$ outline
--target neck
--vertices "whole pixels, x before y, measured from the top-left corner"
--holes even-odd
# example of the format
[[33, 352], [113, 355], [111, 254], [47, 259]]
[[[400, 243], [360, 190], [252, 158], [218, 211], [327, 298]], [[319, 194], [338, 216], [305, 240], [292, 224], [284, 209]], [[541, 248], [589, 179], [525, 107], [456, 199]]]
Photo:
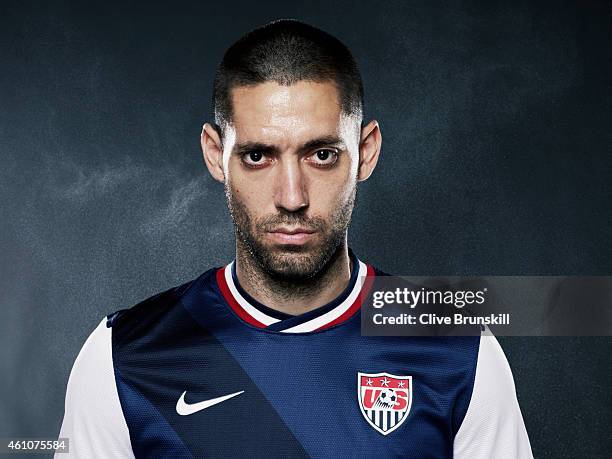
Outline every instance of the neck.
[[261, 303], [273, 309], [292, 315], [298, 315], [313, 310], [330, 302], [342, 293], [349, 283], [351, 270], [351, 265], [346, 238], [325, 266], [317, 275], [310, 278], [288, 281], [277, 279], [265, 272], [253, 258], [248, 249], [238, 242], [236, 248], [236, 272], [240, 285], [248, 294]]

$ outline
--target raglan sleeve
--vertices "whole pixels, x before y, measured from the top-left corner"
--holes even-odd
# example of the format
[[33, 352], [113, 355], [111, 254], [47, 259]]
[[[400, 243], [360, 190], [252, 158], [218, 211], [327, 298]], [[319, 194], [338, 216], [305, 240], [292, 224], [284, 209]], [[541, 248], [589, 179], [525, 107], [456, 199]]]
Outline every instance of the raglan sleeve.
[[496, 338], [491, 335], [483, 335], [480, 339], [480, 345], [471, 400], [465, 416], [454, 440], [454, 459], [481, 459], [496, 458], [521, 459], [533, 457], [529, 440], [516, 395], [512, 372], [503, 351]]
[[76, 458], [134, 458], [129, 433], [120, 402], [115, 381], [112, 354], [112, 329], [106, 326], [105, 317], [87, 339], [75, 361], [69, 377], [65, 400], [65, 411], [59, 438], [69, 438], [69, 454], [55, 454], [57, 459], [69, 457]]

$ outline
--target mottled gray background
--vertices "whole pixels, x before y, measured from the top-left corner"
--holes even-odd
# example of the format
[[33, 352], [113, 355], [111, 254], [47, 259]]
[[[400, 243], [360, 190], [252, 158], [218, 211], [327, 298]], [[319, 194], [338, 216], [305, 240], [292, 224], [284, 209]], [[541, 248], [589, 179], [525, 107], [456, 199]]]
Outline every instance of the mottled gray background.
[[[212, 72], [226, 46], [248, 29], [279, 17], [297, 17], [334, 33], [354, 51], [365, 78], [367, 115], [379, 119], [384, 136], [382, 159], [373, 178], [361, 187], [350, 238], [357, 255], [389, 272], [408, 275], [451, 274], [612, 275], [612, 129], [612, 17], [610, 4], [591, 1], [572, 3], [387, 1], [383, 2], [192, 2], [143, 3], [11, 2], [0, 2], [0, 246], [2, 258], [0, 269], [0, 436], [56, 436], [63, 412], [63, 396], [70, 367], [85, 338], [105, 314], [187, 280], [232, 258], [232, 226], [224, 207], [221, 186], [209, 178], [199, 153], [199, 127], [208, 117]], [[612, 419], [609, 387], [611, 376], [610, 338], [509, 338], [501, 340], [512, 366], [526, 424], [536, 457], [603, 457], [609, 455]]]

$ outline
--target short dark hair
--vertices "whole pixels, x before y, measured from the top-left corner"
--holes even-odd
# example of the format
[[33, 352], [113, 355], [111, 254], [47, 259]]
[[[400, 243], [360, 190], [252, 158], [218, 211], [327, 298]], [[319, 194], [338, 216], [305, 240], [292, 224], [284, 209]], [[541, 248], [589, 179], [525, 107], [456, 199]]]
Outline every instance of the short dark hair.
[[351, 52], [335, 37], [319, 29], [296, 20], [284, 20], [274, 21], [252, 31], [241, 38], [227, 50], [216, 72], [213, 91], [213, 108], [216, 122], [222, 129], [232, 118], [231, 89], [241, 86], [251, 86], [270, 81], [283, 85], [290, 85], [303, 80], [319, 82], [332, 81], [337, 87], [342, 110], [345, 114], [361, 116], [363, 107], [363, 87], [360, 73]]

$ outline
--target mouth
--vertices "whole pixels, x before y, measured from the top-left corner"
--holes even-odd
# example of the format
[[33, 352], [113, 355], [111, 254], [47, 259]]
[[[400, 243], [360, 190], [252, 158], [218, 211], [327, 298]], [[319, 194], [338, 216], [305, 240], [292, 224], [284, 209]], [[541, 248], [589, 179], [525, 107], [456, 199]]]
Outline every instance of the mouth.
[[268, 232], [268, 234], [274, 242], [279, 244], [302, 245], [310, 241], [314, 236], [316, 232], [315, 230], [300, 227], [294, 228], [289, 228], [281, 227]]

